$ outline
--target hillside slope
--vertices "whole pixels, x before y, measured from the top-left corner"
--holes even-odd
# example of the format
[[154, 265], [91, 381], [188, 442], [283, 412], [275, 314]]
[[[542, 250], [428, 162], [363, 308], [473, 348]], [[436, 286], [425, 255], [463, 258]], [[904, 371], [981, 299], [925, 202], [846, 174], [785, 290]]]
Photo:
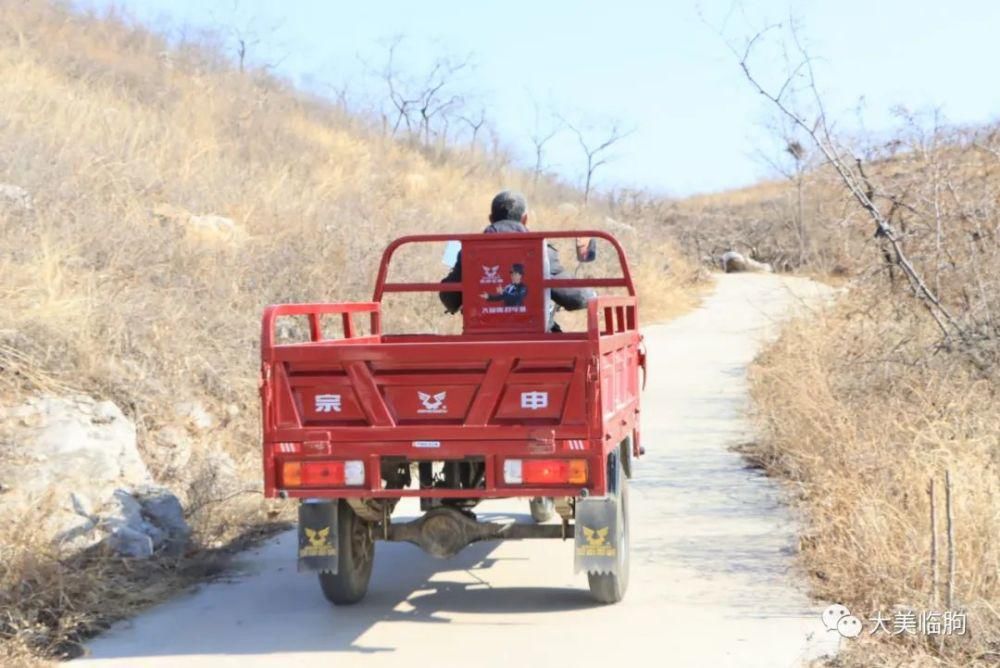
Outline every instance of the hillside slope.
[[[427, 152], [399, 143], [260, 73], [234, 71], [218, 55], [191, 45], [172, 51], [155, 35], [117, 20], [81, 17], [49, 2], [5, 3], [0, 19], [0, 379], [0, 404], [10, 407], [38, 394], [83, 394], [115, 402], [136, 425], [139, 449], [156, 480], [178, 491], [194, 529], [194, 558], [122, 569], [120, 562], [60, 560], [32, 530], [37, 518], [29, 515], [0, 535], [0, 638], [10, 661], [24, 643], [43, 655], [71, 651], [72, 640], [111, 616], [147, 602], [204, 566], [191, 560], [263, 530], [279, 516], [259, 496], [256, 344], [262, 306], [274, 302], [348, 300], [368, 297], [381, 248], [396, 235], [431, 231], [477, 231], [484, 225], [490, 197], [502, 187], [526, 191], [535, 228], [603, 227], [605, 214], [577, 207], [579, 193], [543, 179], [539, 184], [481, 152]], [[648, 298], [648, 318], [691, 304], [693, 268], [637, 222], [625, 239]], [[427, 301], [395, 309], [388, 327], [450, 326], [432, 295]], [[222, 488], [212, 481], [232, 468], [234, 477]], [[190, 424], [191, 411], [208, 414], [197, 429]], [[445, 269], [432, 257], [427, 270], [437, 278]]]

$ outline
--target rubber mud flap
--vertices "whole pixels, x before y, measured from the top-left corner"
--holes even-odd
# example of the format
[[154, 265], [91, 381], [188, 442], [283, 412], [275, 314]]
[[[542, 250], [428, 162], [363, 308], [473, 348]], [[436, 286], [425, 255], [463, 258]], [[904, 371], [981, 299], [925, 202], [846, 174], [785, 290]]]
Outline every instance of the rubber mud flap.
[[617, 553], [618, 539], [617, 503], [615, 497], [590, 497], [577, 500], [575, 526], [575, 565], [574, 572], [594, 572], [617, 573], [619, 561]]
[[336, 574], [339, 566], [337, 512], [337, 501], [304, 502], [299, 505], [298, 544], [298, 571], [305, 572], [327, 571]]

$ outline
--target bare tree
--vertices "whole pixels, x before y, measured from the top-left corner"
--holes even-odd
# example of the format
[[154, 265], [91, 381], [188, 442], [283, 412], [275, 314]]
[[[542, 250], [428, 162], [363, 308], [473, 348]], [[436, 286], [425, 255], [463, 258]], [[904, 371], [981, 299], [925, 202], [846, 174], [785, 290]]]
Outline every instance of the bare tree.
[[597, 170], [609, 162], [612, 157], [607, 152], [618, 142], [634, 133], [634, 129], [630, 130], [623, 130], [617, 122], [613, 122], [610, 128], [602, 132], [595, 137], [596, 132], [583, 129], [577, 125], [570, 122], [563, 118], [563, 122], [576, 136], [580, 147], [584, 154], [586, 163], [584, 186], [584, 204], [588, 204], [593, 184], [594, 176]]
[[328, 88], [332, 92], [337, 108], [340, 112], [345, 114], [349, 112], [351, 108], [350, 101], [350, 82], [346, 81], [336, 85], [329, 85]]
[[[834, 138], [822, 98], [818, 91], [812, 59], [800, 41], [793, 21], [789, 30], [798, 55], [798, 62], [783, 83], [776, 88], [768, 88], [754, 75], [750, 62], [754, 49], [769, 32], [782, 27], [779, 23], [764, 28], [747, 41], [743, 49], [730, 47], [745, 77], [755, 90], [766, 99], [809, 138], [855, 201], [869, 216], [875, 227], [874, 236], [887, 244], [887, 257], [905, 276], [914, 294], [938, 326], [947, 345], [957, 344], [968, 352], [971, 360], [982, 369], [985, 363], [973, 348], [971, 332], [956, 319], [923, 278], [904, 249], [900, 236], [891, 224], [892, 213], [906, 205], [898, 198], [889, 197], [890, 209], [885, 214], [875, 201], [877, 190], [866, 172], [863, 160], [853, 154]], [[793, 107], [788, 101], [789, 93], [799, 84], [810, 96], [814, 110], [809, 119], [806, 113]]]
[[408, 131], [412, 132], [413, 128], [411, 118], [415, 106], [421, 99], [407, 94], [403, 91], [402, 75], [397, 69], [395, 61], [397, 50], [403, 40], [403, 35], [397, 35], [388, 43], [386, 61], [379, 73], [388, 90], [389, 101], [394, 110], [394, 119], [388, 121], [392, 126], [391, 135], [395, 136], [399, 129], [401, 124], [405, 122]]
[[463, 97], [451, 91], [455, 78], [464, 70], [471, 68], [471, 55], [458, 59], [448, 56], [437, 58], [425, 74], [416, 77], [408, 76], [398, 68], [397, 61], [398, 51], [404, 39], [402, 35], [397, 35], [388, 43], [385, 64], [376, 72], [387, 88], [392, 117], [386, 120], [386, 126], [391, 125], [391, 133], [394, 137], [404, 124], [410, 137], [418, 138], [426, 146], [430, 145], [434, 124], [461, 107]]
[[459, 115], [458, 119], [468, 125], [471, 133], [470, 144], [470, 151], [475, 149], [478, 139], [479, 131], [485, 126], [487, 121], [485, 108], [480, 107], [476, 116], [468, 115]]
[[[241, 8], [239, 0], [234, 0], [230, 18], [218, 21], [225, 27], [224, 31], [232, 41], [240, 73], [245, 73], [251, 50], [262, 43], [261, 31], [271, 35], [281, 27], [280, 21], [262, 28], [258, 26], [258, 19], [254, 16], [240, 18]], [[276, 68], [286, 59], [287, 55], [272, 62], [260, 63], [259, 67], [264, 70]]]
[[798, 267], [808, 263], [811, 256], [810, 241], [804, 214], [805, 179], [811, 166], [809, 151], [798, 127], [781, 114], [775, 121], [766, 124], [773, 136], [778, 140], [777, 156], [764, 150], [757, 151], [757, 156], [773, 170], [791, 183], [794, 189], [794, 203], [791, 218], [791, 224], [794, 230], [798, 246]]
[[533, 182], [537, 185], [538, 180], [545, 167], [544, 158], [545, 145], [562, 131], [563, 122], [558, 115], [549, 113], [547, 119], [543, 122], [540, 106], [536, 100], [534, 104], [534, 124], [530, 138], [534, 151]]
[[430, 141], [431, 126], [435, 118], [441, 116], [458, 107], [462, 104], [462, 97], [456, 94], [449, 94], [445, 89], [450, 84], [452, 77], [469, 65], [469, 58], [454, 63], [447, 56], [437, 60], [423, 81], [422, 90], [419, 95], [419, 109], [422, 135], [424, 145], [429, 147]]

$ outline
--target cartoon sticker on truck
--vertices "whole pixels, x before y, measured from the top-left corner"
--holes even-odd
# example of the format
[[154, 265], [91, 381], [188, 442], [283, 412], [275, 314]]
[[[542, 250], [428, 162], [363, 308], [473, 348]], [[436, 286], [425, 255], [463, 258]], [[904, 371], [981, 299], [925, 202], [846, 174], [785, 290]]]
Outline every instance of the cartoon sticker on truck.
[[526, 312], [525, 299], [529, 291], [524, 281], [524, 263], [515, 263], [510, 266], [509, 282], [505, 285], [497, 286], [494, 292], [482, 292], [479, 296], [489, 302], [501, 302], [502, 306], [488, 306], [482, 309], [484, 313], [521, 313]]

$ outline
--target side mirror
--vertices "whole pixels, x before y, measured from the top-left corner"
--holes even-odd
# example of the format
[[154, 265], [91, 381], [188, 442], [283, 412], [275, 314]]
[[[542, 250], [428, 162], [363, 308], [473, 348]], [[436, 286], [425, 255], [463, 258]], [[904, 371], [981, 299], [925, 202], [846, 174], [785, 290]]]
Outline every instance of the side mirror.
[[585, 263], [593, 262], [596, 258], [597, 252], [596, 238], [576, 238], [576, 253], [578, 262]]

